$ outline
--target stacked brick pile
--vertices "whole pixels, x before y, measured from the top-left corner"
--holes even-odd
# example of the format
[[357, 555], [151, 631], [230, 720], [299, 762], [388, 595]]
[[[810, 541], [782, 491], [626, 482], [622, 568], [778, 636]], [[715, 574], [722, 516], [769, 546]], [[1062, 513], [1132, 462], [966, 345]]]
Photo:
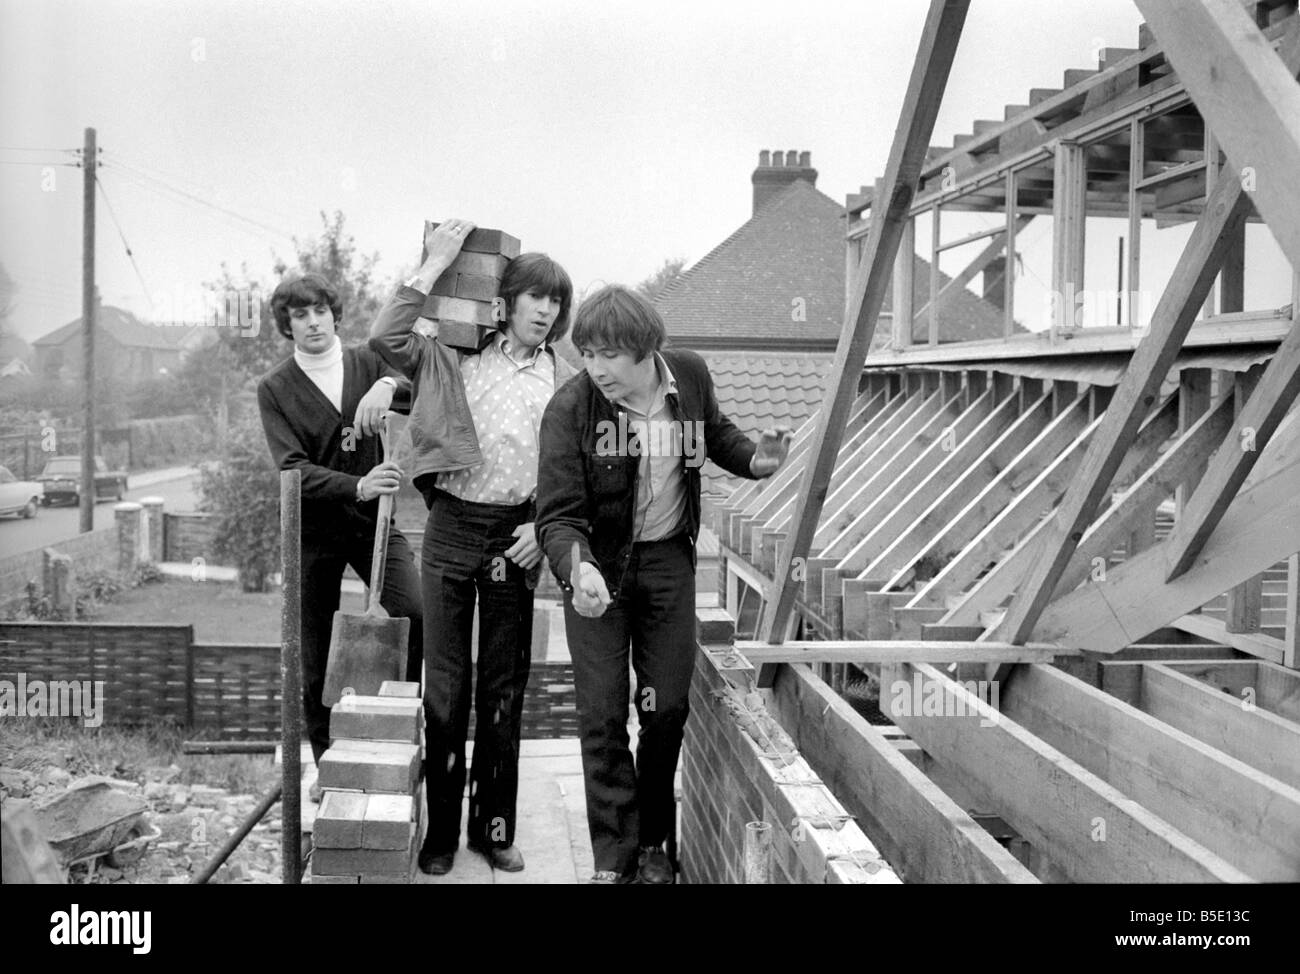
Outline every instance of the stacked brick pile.
[[320, 760], [318, 775], [323, 797], [313, 827], [312, 884], [410, 883], [421, 839], [421, 743], [423, 726], [422, 704], [418, 684], [386, 681], [376, 696], [347, 695], [331, 710], [331, 746]]
[[504, 314], [503, 310], [494, 319], [494, 303], [498, 295], [500, 279], [508, 262], [520, 253], [520, 241], [502, 231], [479, 228], [472, 231], [463, 243], [461, 252], [452, 264], [435, 282], [422, 310], [423, 317], [436, 322], [436, 334], [442, 344], [469, 350], [480, 350], [490, 342]]

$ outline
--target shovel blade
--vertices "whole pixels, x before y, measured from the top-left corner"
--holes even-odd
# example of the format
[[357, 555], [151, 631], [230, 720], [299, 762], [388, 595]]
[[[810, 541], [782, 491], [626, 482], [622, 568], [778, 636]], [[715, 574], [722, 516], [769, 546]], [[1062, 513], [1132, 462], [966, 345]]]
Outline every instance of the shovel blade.
[[349, 686], [358, 695], [376, 695], [384, 681], [405, 679], [410, 620], [406, 617], [392, 618], [336, 612], [334, 616], [322, 702], [329, 707], [334, 706]]

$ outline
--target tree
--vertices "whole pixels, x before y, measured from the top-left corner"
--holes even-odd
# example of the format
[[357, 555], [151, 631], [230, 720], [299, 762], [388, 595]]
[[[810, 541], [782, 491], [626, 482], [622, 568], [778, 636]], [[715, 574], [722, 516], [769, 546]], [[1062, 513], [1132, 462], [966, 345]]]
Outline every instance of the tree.
[[685, 257], [678, 257], [665, 260], [661, 266], [651, 275], [636, 285], [636, 289], [653, 302], [666, 292], [675, 283], [684, 276], [684, 268], [687, 262]]
[[203, 466], [200, 479], [201, 509], [214, 515], [213, 554], [223, 562], [236, 565], [243, 591], [264, 592], [270, 589], [270, 576], [280, 565], [279, 473], [270, 457], [260, 423], [256, 416], [246, 416], [233, 425], [218, 447], [217, 463]]

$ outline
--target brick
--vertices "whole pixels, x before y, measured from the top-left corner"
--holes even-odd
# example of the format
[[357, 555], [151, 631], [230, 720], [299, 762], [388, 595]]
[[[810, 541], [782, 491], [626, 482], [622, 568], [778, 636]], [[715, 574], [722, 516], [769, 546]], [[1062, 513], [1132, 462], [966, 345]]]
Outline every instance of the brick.
[[368, 795], [364, 808], [364, 820], [361, 831], [361, 847], [368, 849], [399, 849], [407, 847], [411, 844], [414, 812], [412, 796], [406, 795], [376, 795]]
[[346, 875], [335, 876], [329, 875], [320, 875], [313, 871], [309, 885], [319, 885], [342, 884], [353, 885], [359, 883], [359, 877], [355, 875], [348, 876]]
[[422, 310], [424, 315], [441, 321], [450, 320], [485, 325], [495, 325], [492, 302], [474, 301], [462, 298], [430, 295], [426, 300]]
[[457, 280], [459, 275], [453, 266], [444, 271], [436, 280], [429, 291], [431, 295], [450, 296], [456, 296]]
[[475, 274], [459, 273], [455, 286], [455, 295], [460, 298], [490, 303], [498, 296], [499, 286], [499, 278]]
[[344, 696], [330, 711], [330, 735], [335, 741], [341, 739], [419, 743], [423, 713], [422, 701], [417, 699], [362, 695]]
[[360, 884], [407, 884], [411, 883], [411, 873], [409, 869], [406, 873], [390, 875], [362, 875], [359, 879]]
[[322, 757], [319, 766], [319, 781], [322, 789], [339, 788], [375, 792], [412, 794], [418, 781], [420, 748], [414, 744], [345, 740], [337, 740]]
[[419, 683], [389, 680], [382, 683], [378, 695], [382, 697], [421, 698]]
[[327, 790], [324, 794], [313, 825], [313, 845], [318, 848], [359, 848], [362, 844], [362, 826], [368, 798], [362, 793]]
[[313, 878], [317, 875], [351, 876], [364, 878], [382, 875], [389, 876], [409, 876], [412, 856], [414, 849], [413, 844], [402, 849], [392, 850], [349, 849], [315, 849], [312, 858], [312, 868]]
[[[520, 240], [500, 230], [485, 228], [475, 228], [467, 237], [462, 245], [462, 252], [501, 255], [507, 258], [517, 257], [520, 252]], [[440, 223], [426, 223], [426, 227], [436, 229]]]
[[491, 326], [466, 322], [445, 320], [438, 322], [436, 333], [438, 340], [445, 346], [473, 351], [480, 351], [492, 341], [498, 330], [495, 326]]
[[470, 233], [462, 247], [463, 251], [503, 256], [511, 260], [521, 252], [521, 242], [516, 238], [500, 230], [478, 228]]
[[470, 253], [462, 252], [448, 269], [458, 274], [465, 274], [476, 275], [494, 278], [499, 280], [509, 262], [509, 258], [500, 255], [480, 253]]

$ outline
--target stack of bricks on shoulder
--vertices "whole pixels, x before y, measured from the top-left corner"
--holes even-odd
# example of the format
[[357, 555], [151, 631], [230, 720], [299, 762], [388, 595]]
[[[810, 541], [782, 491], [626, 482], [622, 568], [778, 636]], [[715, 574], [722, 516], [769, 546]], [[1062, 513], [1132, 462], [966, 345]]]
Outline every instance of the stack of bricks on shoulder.
[[346, 695], [331, 709], [330, 726], [331, 746], [320, 759], [319, 776], [322, 798], [313, 828], [311, 884], [402, 884], [411, 882], [420, 842], [422, 804], [420, 799], [423, 711], [419, 685], [411, 682], [384, 681], [377, 696]]
[[[478, 228], [470, 232], [455, 260], [434, 283], [422, 309], [422, 317], [417, 326], [427, 334], [434, 334], [442, 345], [479, 352], [491, 341], [500, 322], [505, 320], [504, 310], [496, 307], [501, 277], [509, 260], [519, 255], [521, 246], [518, 239], [499, 230]], [[435, 229], [439, 223], [426, 223], [427, 230]]]

